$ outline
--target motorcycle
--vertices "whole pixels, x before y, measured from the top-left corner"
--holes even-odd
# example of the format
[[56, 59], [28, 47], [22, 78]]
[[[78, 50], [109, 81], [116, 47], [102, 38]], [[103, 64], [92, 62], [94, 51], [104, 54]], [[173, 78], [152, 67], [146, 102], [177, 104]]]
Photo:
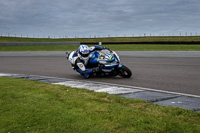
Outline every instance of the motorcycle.
[[[115, 51], [112, 51], [108, 49], [101, 49], [103, 50], [98, 50], [94, 51], [89, 54], [90, 60], [89, 58], [88, 65], [85, 67], [90, 68], [97, 68], [100, 70], [96, 71], [92, 71], [92, 75], [95, 76], [116, 76], [118, 75], [124, 78], [130, 78], [132, 75], [132, 73], [130, 69], [121, 63], [120, 64], [120, 59], [118, 55]], [[67, 59], [71, 62], [72, 66], [73, 69], [79, 72], [77, 69], [78, 67], [73, 64], [72, 65], [71, 59], [72, 61], [72, 55], [73, 55], [75, 51], [71, 52], [66, 52], [66, 55]]]

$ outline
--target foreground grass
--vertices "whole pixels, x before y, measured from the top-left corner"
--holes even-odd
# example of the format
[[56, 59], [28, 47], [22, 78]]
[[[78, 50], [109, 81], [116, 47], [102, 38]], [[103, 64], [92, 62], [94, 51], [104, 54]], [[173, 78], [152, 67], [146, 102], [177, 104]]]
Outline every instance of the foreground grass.
[[98, 38], [63, 38], [59, 39], [41, 38], [29, 38], [11, 37], [0, 37], [0, 42], [149, 42], [166, 41], [200, 41], [200, 36], [159, 36], [155, 37], [116, 37]]
[[161, 105], [152, 104], [141, 100], [124, 98], [114, 95], [110, 95], [103, 93], [95, 93], [92, 91], [81, 89], [73, 88], [57, 85], [53, 85], [34, 81], [30, 81], [22, 79], [0, 78], [0, 107], [0, 132], [67, 132], [98, 132], [164, 132], [175, 132], [177, 133], [200, 132], [200, 114], [196, 112], [191, 111], [178, 108], [159, 106]]
[[[103, 47], [107, 47], [111, 49], [111, 50], [120, 51], [200, 51], [200, 45], [155, 45], [151, 44], [147, 45], [127, 44], [123, 44], [121, 45], [102, 45]], [[44, 45], [42, 46], [0, 46], [0, 51], [68, 51], [77, 50], [79, 46], [77, 45]], [[87, 46], [91, 46], [93, 45], [89, 45]]]

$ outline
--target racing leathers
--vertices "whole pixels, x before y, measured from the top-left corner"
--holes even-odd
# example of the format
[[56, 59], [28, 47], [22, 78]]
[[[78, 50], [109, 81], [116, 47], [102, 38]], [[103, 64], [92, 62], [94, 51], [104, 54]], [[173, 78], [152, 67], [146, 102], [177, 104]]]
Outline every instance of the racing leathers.
[[92, 55], [90, 53], [96, 50], [101, 50], [105, 48], [102, 47], [97, 45], [95, 46], [89, 47], [89, 55], [86, 57], [81, 56], [81, 54], [77, 51], [79, 50], [75, 51], [71, 51], [73, 52], [69, 53], [68, 58], [72, 65], [73, 69], [74, 69], [80, 73], [82, 75], [83, 75], [84, 78], [87, 78], [93, 73], [91, 72], [98, 71], [98, 68], [87, 68], [89, 60], [90, 59]]

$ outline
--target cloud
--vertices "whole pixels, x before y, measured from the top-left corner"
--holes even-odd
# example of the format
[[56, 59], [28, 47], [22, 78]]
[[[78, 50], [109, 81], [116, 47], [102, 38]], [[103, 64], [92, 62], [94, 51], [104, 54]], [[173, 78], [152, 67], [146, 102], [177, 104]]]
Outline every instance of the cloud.
[[187, 32], [196, 32], [200, 20], [200, 10], [198, 6], [200, 1], [196, 0], [170, 0], [166, 1], [162, 0], [155, 0], [151, 1], [145, 0], [103, 0], [99, 1], [87, 0], [42, 0], [38, 1], [32, 0], [0, 0], [0, 31], [4, 34], [10, 33], [11, 34], [27, 34], [59, 36], [65, 35], [72, 36], [78, 35], [82, 36], [93, 35], [109, 35], [107, 34], [116, 35], [131, 34], [154, 33], [160, 33], [167, 32], [171, 33], [183, 31]]

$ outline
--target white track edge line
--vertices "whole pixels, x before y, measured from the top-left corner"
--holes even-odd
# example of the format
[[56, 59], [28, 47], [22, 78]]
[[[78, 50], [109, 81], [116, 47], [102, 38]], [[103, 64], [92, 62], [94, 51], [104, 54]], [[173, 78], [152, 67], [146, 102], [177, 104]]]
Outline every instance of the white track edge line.
[[[35, 75], [19, 74], [10, 74], [12, 75], [20, 75], [35, 76], [47, 78], [55, 78], [65, 80], [77, 81], [82, 82], [94, 83], [98, 83], [106, 85], [110, 85], [114, 86], [125, 87], [134, 89], [138, 89], [146, 91], [150, 91], [164, 93], [173, 94], [178, 95], [191, 97], [200, 98], [200, 96], [198, 95], [188, 94], [176, 92], [166, 91], [160, 90], [149, 88], [140, 87], [132, 86], [123, 85], [108, 83], [103, 82], [91, 81], [87, 81], [72, 79], [65, 78], [53, 77], [43, 76]], [[1, 73], [4, 74], [8, 74], [10, 73]]]

